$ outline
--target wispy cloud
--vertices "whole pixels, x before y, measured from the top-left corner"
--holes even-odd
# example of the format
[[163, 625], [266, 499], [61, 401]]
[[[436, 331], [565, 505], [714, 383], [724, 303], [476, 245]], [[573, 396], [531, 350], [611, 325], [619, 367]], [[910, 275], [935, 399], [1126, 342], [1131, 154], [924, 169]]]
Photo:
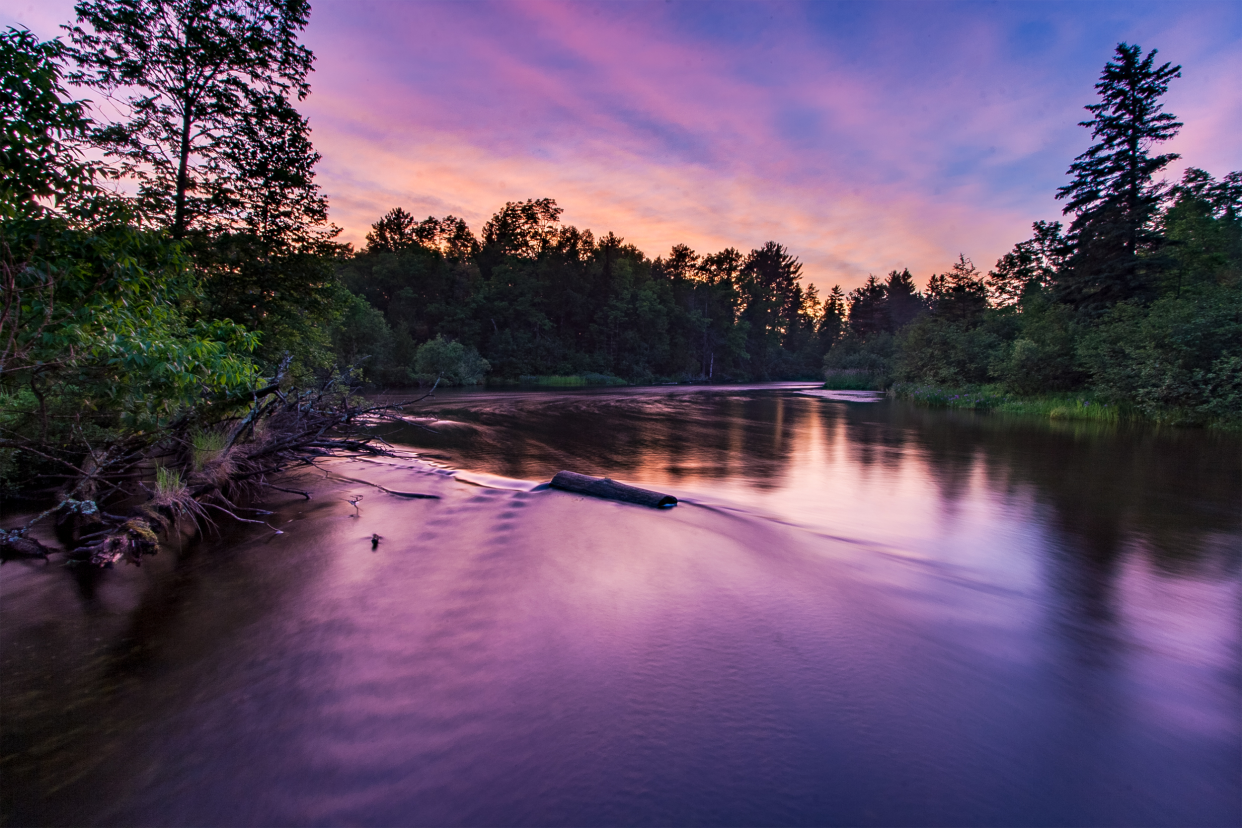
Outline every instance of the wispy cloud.
[[[358, 242], [379, 214], [397, 204], [420, 214], [457, 214], [477, 228], [506, 201], [549, 196], [565, 207], [565, 220], [601, 232], [610, 229], [655, 256], [682, 242], [702, 251], [780, 240], [804, 261], [807, 276], [821, 285], [855, 286], [870, 274], [908, 265], [920, 279], [945, 268], [961, 251], [985, 268], [1028, 232], [1031, 221], [1060, 215], [1053, 193], [1090, 136], [1075, 124], [1116, 41], [1137, 42], [1186, 67], [1169, 96], [1169, 108], [1188, 124], [1173, 148], [1218, 175], [1242, 166], [1242, 98], [1235, 89], [1242, 66], [1242, 16], [1235, 3], [1006, 3], [585, 3], [318, 2], [306, 37], [319, 58], [307, 110], [323, 160], [319, 176], [347, 238]], [[32, 4], [40, 21], [70, 17], [69, 2]]]

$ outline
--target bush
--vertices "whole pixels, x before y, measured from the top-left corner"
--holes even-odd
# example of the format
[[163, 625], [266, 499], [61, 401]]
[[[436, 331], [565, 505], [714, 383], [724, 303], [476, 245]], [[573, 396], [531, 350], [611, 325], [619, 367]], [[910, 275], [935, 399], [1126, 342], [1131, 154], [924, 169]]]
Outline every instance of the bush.
[[858, 369], [825, 369], [823, 373], [825, 381], [823, 388], [835, 390], [883, 390], [885, 386], [883, 377], [866, 370]]
[[414, 364], [415, 376], [421, 382], [434, 382], [438, 377], [443, 385], [478, 385], [490, 368], [489, 362], [481, 357], [476, 349], [438, 336], [420, 345], [415, 353]]
[[981, 384], [989, 380], [989, 366], [1004, 344], [1002, 338], [988, 326], [968, 326], [933, 316], [925, 316], [912, 323], [903, 330], [898, 339], [894, 373], [899, 381], [911, 383], [926, 383], [949, 386], [961, 386]]
[[1024, 298], [1021, 316], [1016, 321], [1019, 328], [1018, 338], [992, 363], [991, 373], [1011, 391], [1024, 395], [1066, 391], [1081, 387], [1088, 377], [1079, 365], [1076, 349], [1076, 330], [1071, 310], [1067, 306], [1052, 304], [1041, 295], [1028, 295]]
[[1112, 400], [1130, 400], [1147, 415], [1160, 419], [1181, 419], [1194, 421], [1242, 419], [1242, 292], [1233, 286], [1219, 286], [1194, 296], [1164, 297], [1146, 308], [1130, 303], [1117, 304], [1079, 344], [1079, 354], [1097, 389]]
[[872, 336], [865, 341], [851, 335], [833, 345], [823, 359], [823, 375], [826, 381], [826, 388], [850, 390], [882, 390], [891, 383], [893, 371], [894, 340], [891, 334], [881, 333]]

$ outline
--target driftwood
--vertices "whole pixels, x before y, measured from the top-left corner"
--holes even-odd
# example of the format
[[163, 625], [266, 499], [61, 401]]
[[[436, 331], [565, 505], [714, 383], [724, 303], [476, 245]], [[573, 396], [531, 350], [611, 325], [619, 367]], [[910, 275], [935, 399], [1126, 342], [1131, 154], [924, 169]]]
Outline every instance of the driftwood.
[[553, 487], [567, 491], [657, 508], [661, 508], [675, 506], [678, 502], [676, 497], [619, 483], [608, 478], [598, 478], [567, 471], [559, 471], [549, 484]]
[[[282, 391], [280, 383], [289, 362], [284, 360], [273, 383], [252, 393], [244, 411], [236, 400], [224, 400], [189, 411], [162, 429], [122, 433], [108, 445], [91, 445], [77, 431], [78, 442], [61, 446], [0, 431], [0, 449], [17, 449], [61, 467], [43, 476], [65, 481], [58, 488], [57, 503], [20, 527], [0, 530], [0, 558], [43, 557], [48, 550], [27, 535], [36, 523], [54, 517], [60, 523], [72, 519], [70, 560], [106, 567], [123, 559], [138, 564], [143, 556], [156, 553], [160, 532], [167, 532], [185, 517], [192, 525], [213, 524], [208, 508], [242, 523], [266, 525], [278, 534], [282, 532], [263, 521], [241, 516], [241, 510], [269, 516], [267, 511], [239, 505], [232, 500], [251, 496], [266, 486], [310, 499], [312, 493], [273, 485], [265, 476], [309, 464], [317, 457], [348, 452], [393, 457], [398, 453], [376, 436], [359, 434], [357, 426], [394, 417], [398, 411], [431, 395], [435, 388], [417, 399], [371, 406], [356, 397], [347, 376], [333, 375], [318, 389]], [[211, 429], [225, 437], [223, 448], [211, 451], [195, 448], [195, 435]], [[377, 488], [401, 497], [435, 497], [413, 493]], [[155, 474], [154, 489], [143, 482]], [[104, 510], [115, 507], [119, 515]]]
[[41, 558], [46, 559], [49, 551], [45, 546], [35, 539], [21, 536], [16, 533], [11, 533], [0, 531], [0, 561], [18, 558]]

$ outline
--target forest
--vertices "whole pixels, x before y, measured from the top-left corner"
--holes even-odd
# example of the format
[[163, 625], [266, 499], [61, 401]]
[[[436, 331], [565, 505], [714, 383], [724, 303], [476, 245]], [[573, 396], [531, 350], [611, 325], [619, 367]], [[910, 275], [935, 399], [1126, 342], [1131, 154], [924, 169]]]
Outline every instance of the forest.
[[[232, 427], [258, 409], [261, 394], [287, 402], [309, 388], [319, 395], [418, 385], [540, 382], [584, 384], [825, 379], [831, 387], [884, 389], [923, 402], [1073, 394], [1159, 420], [1228, 426], [1242, 420], [1242, 172], [1218, 178], [1191, 166], [1176, 184], [1161, 175], [1179, 156], [1158, 151], [1182, 126], [1160, 101], [1180, 69], [1122, 42], [1106, 65], [1084, 123], [1094, 143], [1068, 167], [1063, 223], [1043, 220], [985, 273], [963, 254], [922, 284], [907, 269], [822, 295], [806, 280], [796, 254], [774, 240], [756, 249], [699, 253], [681, 244], [653, 259], [620, 236], [568, 226], [552, 197], [507, 203], [476, 232], [457, 216], [418, 218], [397, 205], [375, 221], [361, 250], [342, 243], [314, 174], [319, 157], [298, 104], [309, 94], [314, 55], [299, 39], [311, 12], [306, 0], [83, 0], [62, 38], [43, 41], [21, 28], [0, 33], [0, 267], [0, 484], [16, 492], [53, 467], [72, 480], [105, 485], [95, 468], [127, 469], [178, 439], [186, 476], [222, 427], [229, 443], [254, 439]], [[70, 485], [69, 508], [95, 509], [93, 498]]]

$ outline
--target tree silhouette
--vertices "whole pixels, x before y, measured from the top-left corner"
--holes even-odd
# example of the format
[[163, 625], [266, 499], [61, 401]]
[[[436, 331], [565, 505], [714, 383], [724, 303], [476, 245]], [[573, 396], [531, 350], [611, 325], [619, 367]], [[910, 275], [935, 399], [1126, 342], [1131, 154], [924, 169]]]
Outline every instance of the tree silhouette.
[[1154, 175], [1180, 156], [1171, 153], [1151, 155], [1152, 146], [1175, 136], [1182, 125], [1172, 114], [1163, 112], [1159, 101], [1172, 78], [1180, 76], [1180, 66], [1154, 65], [1156, 50], [1143, 57], [1141, 47], [1120, 43], [1095, 87], [1102, 100], [1085, 108], [1094, 116], [1080, 125], [1090, 128], [1096, 142], [1068, 168], [1074, 180], [1058, 190], [1057, 199], [1068, 199], [1063, 213], [1074, 214], [1068, 237], [1075, 251], [1057, 281], [1058, 298], [1093, 316], [1121, 300], [1149, 297], [1160, 262], [1153, 258], [1162, 241], [1154, 226], [1165, 188], [1152, 180]]
[[313, 57], [309, 49], [297, 42], [297, 34], [305, 27], [311, 6], [304, 0], [84, 0], [76, 6], [78, 25], [67, 28], [78, 68], [69, 79], [106, 93], [123, 113], [123, 119], [97, 130], [95, 141], [139, 184], [140, 203], [148, 214], [165, 224], [178, 239], [201, 219], [227, 210], [231, 180], [240, 173], [224, 156], [231, 136], [256, 118], [256, 105], [273, 109], [273, 99], [305, 98]]

